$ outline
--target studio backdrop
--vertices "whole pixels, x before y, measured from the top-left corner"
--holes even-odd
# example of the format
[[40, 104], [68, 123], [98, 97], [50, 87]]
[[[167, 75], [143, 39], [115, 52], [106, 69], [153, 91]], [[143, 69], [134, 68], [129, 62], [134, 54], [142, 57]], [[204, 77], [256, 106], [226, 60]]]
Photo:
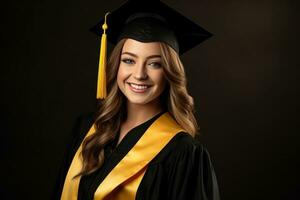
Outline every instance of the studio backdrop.
[[[209, 149], [218, 179], [222, 200], [250, 200], [254, 199], [293, 200], [300, 198], [299, 169], [299, 158], [298, 154], [300, 142], [298, 123], [299, 100], [299, 89], [296, 70], [299, 65], [298, 47], [299, 41], [298, 21], [296, 15], [296, 1], [265, 0], [259, 1], [235, 0], [224, 1], [190, 0], [170, 1], [162, 1], [213, 33], [215, 35], [181, 57], [186, 70], [189, 92], [194, 98], [197, 116], [200, 126], [200, 142]], [[95, 110], [96, 106], [96, 86], [100, 39], [88, 29], [107, 12], [122, 5], [123, 0], [107, 1], [57, 1], [3, 1], [1, 8], [1, 30], [0, 34], [1, 52], [0, 66], [1, 88], [1, 128], [0, 133], [1, 173], [0, 199], [50, 199], [59, 168], [75, 122], [80, 116]]]

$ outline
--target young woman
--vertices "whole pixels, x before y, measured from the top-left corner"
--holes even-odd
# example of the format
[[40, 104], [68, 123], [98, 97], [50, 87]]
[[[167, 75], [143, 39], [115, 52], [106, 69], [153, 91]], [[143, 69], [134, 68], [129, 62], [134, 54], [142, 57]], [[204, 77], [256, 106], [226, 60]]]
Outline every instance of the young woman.
[[[184, 68], [179, 57], [180, 53], [192, 48], [179, 38], [180, 35], [171, 22], [177, 18], [184, 18], [157, 0], [146, 6], [134, 1], [130, 1], [108, 16], [108, 24], [117, 39], [109, 38], [109, 40], [116, 43], [107, 64], [107, 96], [99, 102], [99, 108], [95, 114], [79, 125], [76, 131], [79, 135], [71, 153], [64, 166], [58, 188], [58, 194], [62, 200], [117, 199], [157, 200], [161, 199], [184, 200], [189, 199], [196, 200], [219, 200], [219, 194], [216, 177], [207, 150], [193, 137], [197, 134], [198, 126], [194, 116], [193, 98], [187, 92]], [[201, 34], [207, 33], [201, 28]], [[119, 26], [121, 31], [116, 35]], [[185, 28], [188, 30], [189, 23]], [[169, 13], [169, 16], [162, 13]], [[194, 43], [199, 43], [199, 39]]]

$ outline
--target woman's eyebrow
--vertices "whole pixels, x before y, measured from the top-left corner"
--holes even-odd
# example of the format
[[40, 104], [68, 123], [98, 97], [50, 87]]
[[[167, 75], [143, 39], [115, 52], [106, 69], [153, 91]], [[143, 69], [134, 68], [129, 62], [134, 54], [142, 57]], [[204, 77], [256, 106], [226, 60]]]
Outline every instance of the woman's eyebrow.
[[[130, 52], [123, 52], [122, 55], [125, 54], [131, 55], [132, 56], [136, 58], [139, 56], [135, 54]], [[145, 58], [148, 58], [146, 59], [152, 58], [159, 57], [160, 59], [161, 55], [157, 54], [159, 55], [151, 55]]]

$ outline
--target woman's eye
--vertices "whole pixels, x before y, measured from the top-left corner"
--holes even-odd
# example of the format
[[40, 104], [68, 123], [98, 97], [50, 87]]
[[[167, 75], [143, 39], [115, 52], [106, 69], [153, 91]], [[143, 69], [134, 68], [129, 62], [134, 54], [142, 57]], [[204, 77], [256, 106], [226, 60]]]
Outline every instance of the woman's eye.
[[122, 63], [123, 62], [127, 64], [134, 64], [134, 60], [130, 59], [125, 58], [127, 59], [122, 59]]
[[156, 68], [160, 68], [161, 67], [161, 63], [159, 62], [151, 62], [149, 65]]

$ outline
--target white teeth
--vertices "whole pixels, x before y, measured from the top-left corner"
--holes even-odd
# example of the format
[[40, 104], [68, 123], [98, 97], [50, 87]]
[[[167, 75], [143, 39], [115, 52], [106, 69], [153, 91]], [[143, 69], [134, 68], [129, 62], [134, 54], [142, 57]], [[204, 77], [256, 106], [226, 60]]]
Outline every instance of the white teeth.
[[148, 86], [144, 85], [138, 85], [131, 83], [130, 82], [131, 87], [133, 87], [135, 89], [139, 90], [143, 90], [148, 88]]

